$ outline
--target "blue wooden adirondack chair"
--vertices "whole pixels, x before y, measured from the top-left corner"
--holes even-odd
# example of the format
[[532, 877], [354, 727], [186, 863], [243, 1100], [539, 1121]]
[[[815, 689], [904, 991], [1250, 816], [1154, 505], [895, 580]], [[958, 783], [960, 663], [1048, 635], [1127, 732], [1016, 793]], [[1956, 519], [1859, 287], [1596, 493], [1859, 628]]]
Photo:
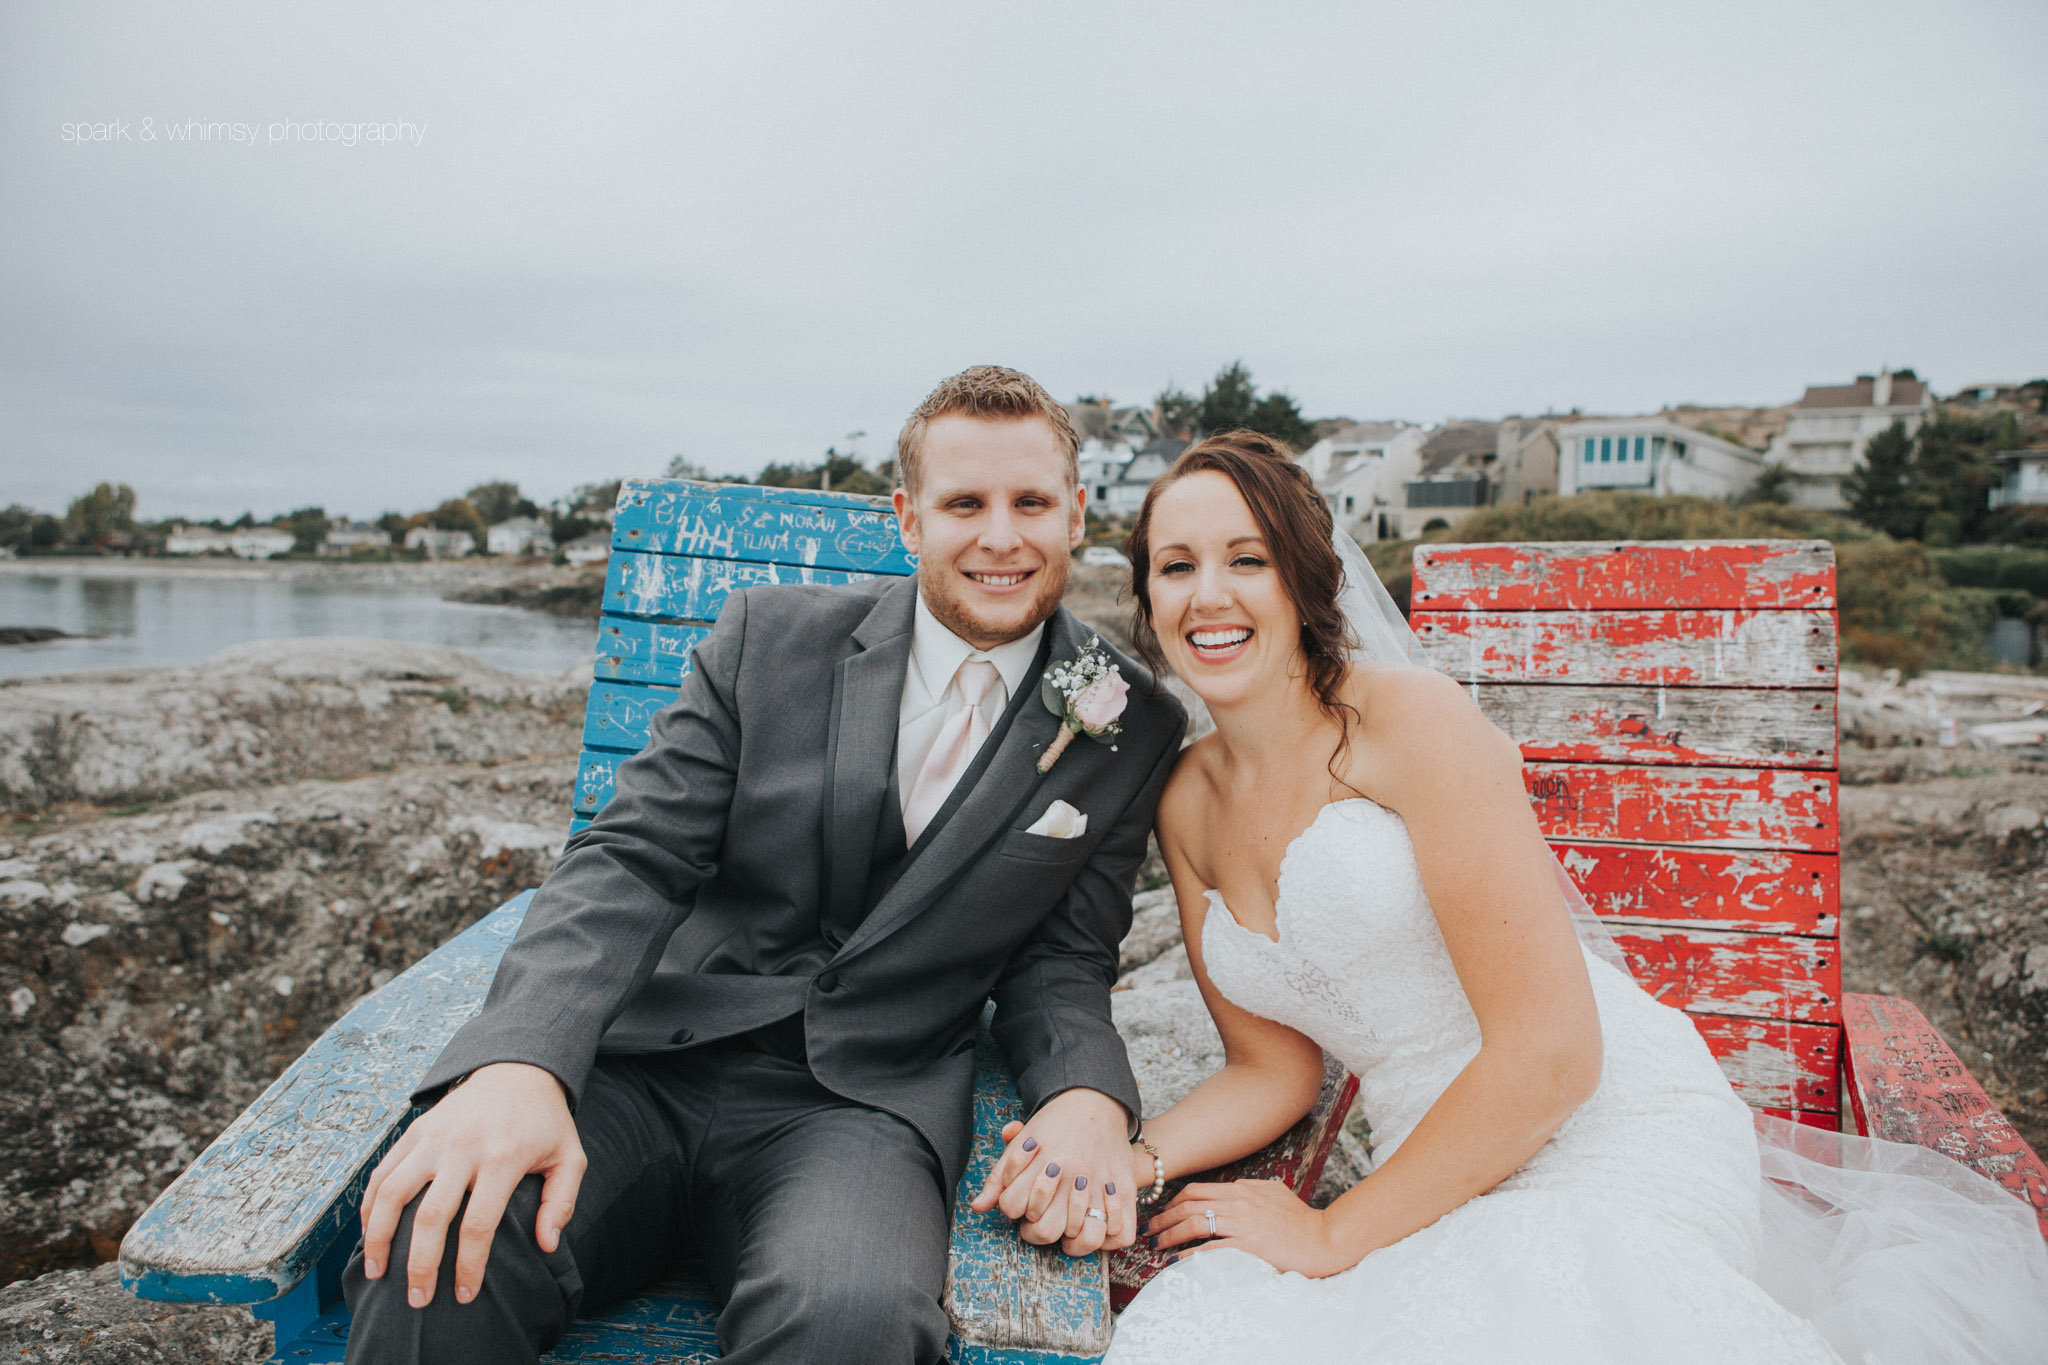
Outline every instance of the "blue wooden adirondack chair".
[[[278, 1362], [340, 1361], [348, 1327], [338, 1279], [358, 1240], [358, 1205], [368, 1174], [415, 1115], [409, 1095], [454, 1032], [475, 1013], [532, 897], [530, 890], [505, 903], [350, 1010], [258, 1098], [148, 1209], [121, 1244], [122, 1282], [141, 1298], [246, 1304], [275, 1324]], [[628, 482], [620, 492], [570, 830], [583, 828], [610, 796], [617, 765], [644, 745], [652, 716], [665, 706], [729, 593], [768, 584], [834, 583], [913, 570], [885, 500], [843, 494], [650, 480]], [[954, 1325], [948, 1354], [955, 1365], [1048, 1365], [1099, 1360], [1111, 1331], [1109, 1276], [1102, 1256], [1075, 1259], [1023, 1244], [1001, 1213], [976, 1215], [965, 1204], [1001, 1152], [1000, 1128], [1022, 1110], [1012, 1079], [983, 1028], [977, 1051], [975, 1142], [956, 1206], [945, 1304]], [[575, 1325], [550, 1356], [555, 1361], [694, 1362], [716, 1358], [716, 1305], [701, 1279], [684, 1270], [631, 1303]], [[1228, 1172], [1279, 1177], [1304, 1192], [1312, 1189], [1356, 1086], [1333, 1067], [1316, 1111], [1272, 1147]], [[1118, 1279], [1143, 1278], [1143, 1261], [1131, 1257]]]

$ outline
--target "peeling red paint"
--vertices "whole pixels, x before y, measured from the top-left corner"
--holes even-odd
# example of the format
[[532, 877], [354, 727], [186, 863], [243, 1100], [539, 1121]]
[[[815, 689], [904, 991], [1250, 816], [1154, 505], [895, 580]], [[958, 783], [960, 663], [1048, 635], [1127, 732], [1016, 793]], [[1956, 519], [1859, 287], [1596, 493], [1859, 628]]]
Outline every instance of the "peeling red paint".
[[1838, 849], [1837, 776], [1831, 771], [1538, 763], [1524, 764], [1524, 779], [1545, 837], [1554, 840], [1616, 840], [1652, 844], [1691, 844], [1832, 851]]
[[1431, 666], [1462, 680], [1753, 687], [1833, 687], [1836, 680], [1837, 630], [1834, 612], [1826, 610], [1766, 610], [1460, 611], [1417, 608], [1410, 620]]
[[1752, 542], [1643, 542], [1525, 543], [1419, 546], [1414, 553], [1411, 601], [1415, 608], [1483, 610], [1676, 608], [1834, 608], [1835, 580], [1832, 548], [1823, 542], [1756, 541]]
[[1554, 841], [1552, 847], [1595, 913], [1609, 919], [1690, 923], [1702, 927], [1831, 937], [1839, 930], [1840, 864], [1834, 854], [1787, 851], [1741, 851]]
[[1841, 967], [1837, 940], [1679, 928], [1660, 929], [1616, 924], [1610, 931], [1640, 985], [1661, 1002], [1696, 1013], [1834, 1024], [1840, 1019]]
[[1997, 1182], [2034, 1209], [2044, 1236], [2048, 1236], [2048, 1168], [1996, 1107], [1919, 1009], [1901, 998], [1858, 993], [1847, 996], [1844, 1011], [1846, 1034], [1845, 1076], [1850, 1104], [1858, 1129], [1869, 1136], [1923, 1145], [1953, 1157]]
[[1839, 1102], [1838, 1077], [1842, 1029], [1837, 1024], [1755, 1019], [1696, 1014], [1692, 1020], [1738, 1093], [1755, 1108], [1772, 1105], [1836, 1114]]

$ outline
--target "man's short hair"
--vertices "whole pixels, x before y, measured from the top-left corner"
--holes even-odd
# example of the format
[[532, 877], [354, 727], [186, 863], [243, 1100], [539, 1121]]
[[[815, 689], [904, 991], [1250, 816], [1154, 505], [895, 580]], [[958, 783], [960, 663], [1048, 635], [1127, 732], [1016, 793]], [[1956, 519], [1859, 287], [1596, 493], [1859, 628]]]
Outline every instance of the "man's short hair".
[[975, 365], [941, 382], [916, 408], [899, 433], [896, 464], [899, 483], [914, 497], [919, 489], [924, 438], [930, 422], [942, 416], [959, 414], [982, 420], [1017, 420], [1035, 418], [1047, 421], [1064, 450], [1069, 488], [1078, 486], [1078, 459], [1079, 437], [1064, 406], [1053, 399], [1037, 382], [1022, 372], [999, 366]]

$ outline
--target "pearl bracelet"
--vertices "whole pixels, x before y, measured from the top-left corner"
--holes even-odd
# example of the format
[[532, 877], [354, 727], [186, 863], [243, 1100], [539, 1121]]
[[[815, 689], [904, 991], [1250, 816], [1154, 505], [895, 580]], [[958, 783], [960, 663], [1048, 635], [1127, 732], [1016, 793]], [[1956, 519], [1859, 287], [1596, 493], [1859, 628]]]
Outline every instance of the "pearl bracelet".
[[1153, 1179], [1148, 1189], [1141, 1189], [1136, 1196], [1136, 1204], [1142, 1207], [1154, 1203], [1162, 1196], [1165, 1185], [1163, 1162], [1155, 1145], [1141, 1133], [1134, 1140], [1151, 1158], [1154, 1168]]

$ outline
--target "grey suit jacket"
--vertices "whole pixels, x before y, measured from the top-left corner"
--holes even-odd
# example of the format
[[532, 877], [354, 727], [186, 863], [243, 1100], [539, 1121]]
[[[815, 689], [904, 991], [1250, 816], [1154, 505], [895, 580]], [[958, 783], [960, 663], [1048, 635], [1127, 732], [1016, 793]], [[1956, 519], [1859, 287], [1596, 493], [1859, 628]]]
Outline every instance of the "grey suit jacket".
[[[504, 956], [482, 1012], [456, 1035], [421, 1085], [423, 1099], [474, 1068], [497, 1061], [531, 1062], [556, 1074], [576, 1102], [598, 1053], [647, 1053], [699, 1046], [802, 1013], [811, 1068], [838, 1094], [903, 1117], [929, 1140], [953, 1189], [971, 1141], [972, 1034], [986, 1000], [996, 1000], [995, 1036], [1010, 1060], [1028, 1111], [1069, 1087], [1090, 1087], [1123, 1102], [1136, 1123], [1140, 1103], [1124, 1047], [1112, 1025], [1108, 999], [1157, 800], [1177, 755], [1186, 714], [1134, 661], [1113, 654], [1133, 686], [1115, 749], [1078, 736], [1048, 775], [1034, 769], [1059, 722], [1038, 700], [1040, 668], [1079, 651], [1090, 633], [1063, 608], [1048, 622], [1045, 648], [979, 757], [890, 889], [861, 917], [893, 761], [916, 591], [914, 577], [834, 587], [769, 587], [732, 596], [673, 703], [654, 719], [650, 746], [619, 769], [615, 795], [590, 827], [571, 840]], [[1059, 840], [1026, 831], [1056, 798], [1088, 814], [1084, 836]]]

